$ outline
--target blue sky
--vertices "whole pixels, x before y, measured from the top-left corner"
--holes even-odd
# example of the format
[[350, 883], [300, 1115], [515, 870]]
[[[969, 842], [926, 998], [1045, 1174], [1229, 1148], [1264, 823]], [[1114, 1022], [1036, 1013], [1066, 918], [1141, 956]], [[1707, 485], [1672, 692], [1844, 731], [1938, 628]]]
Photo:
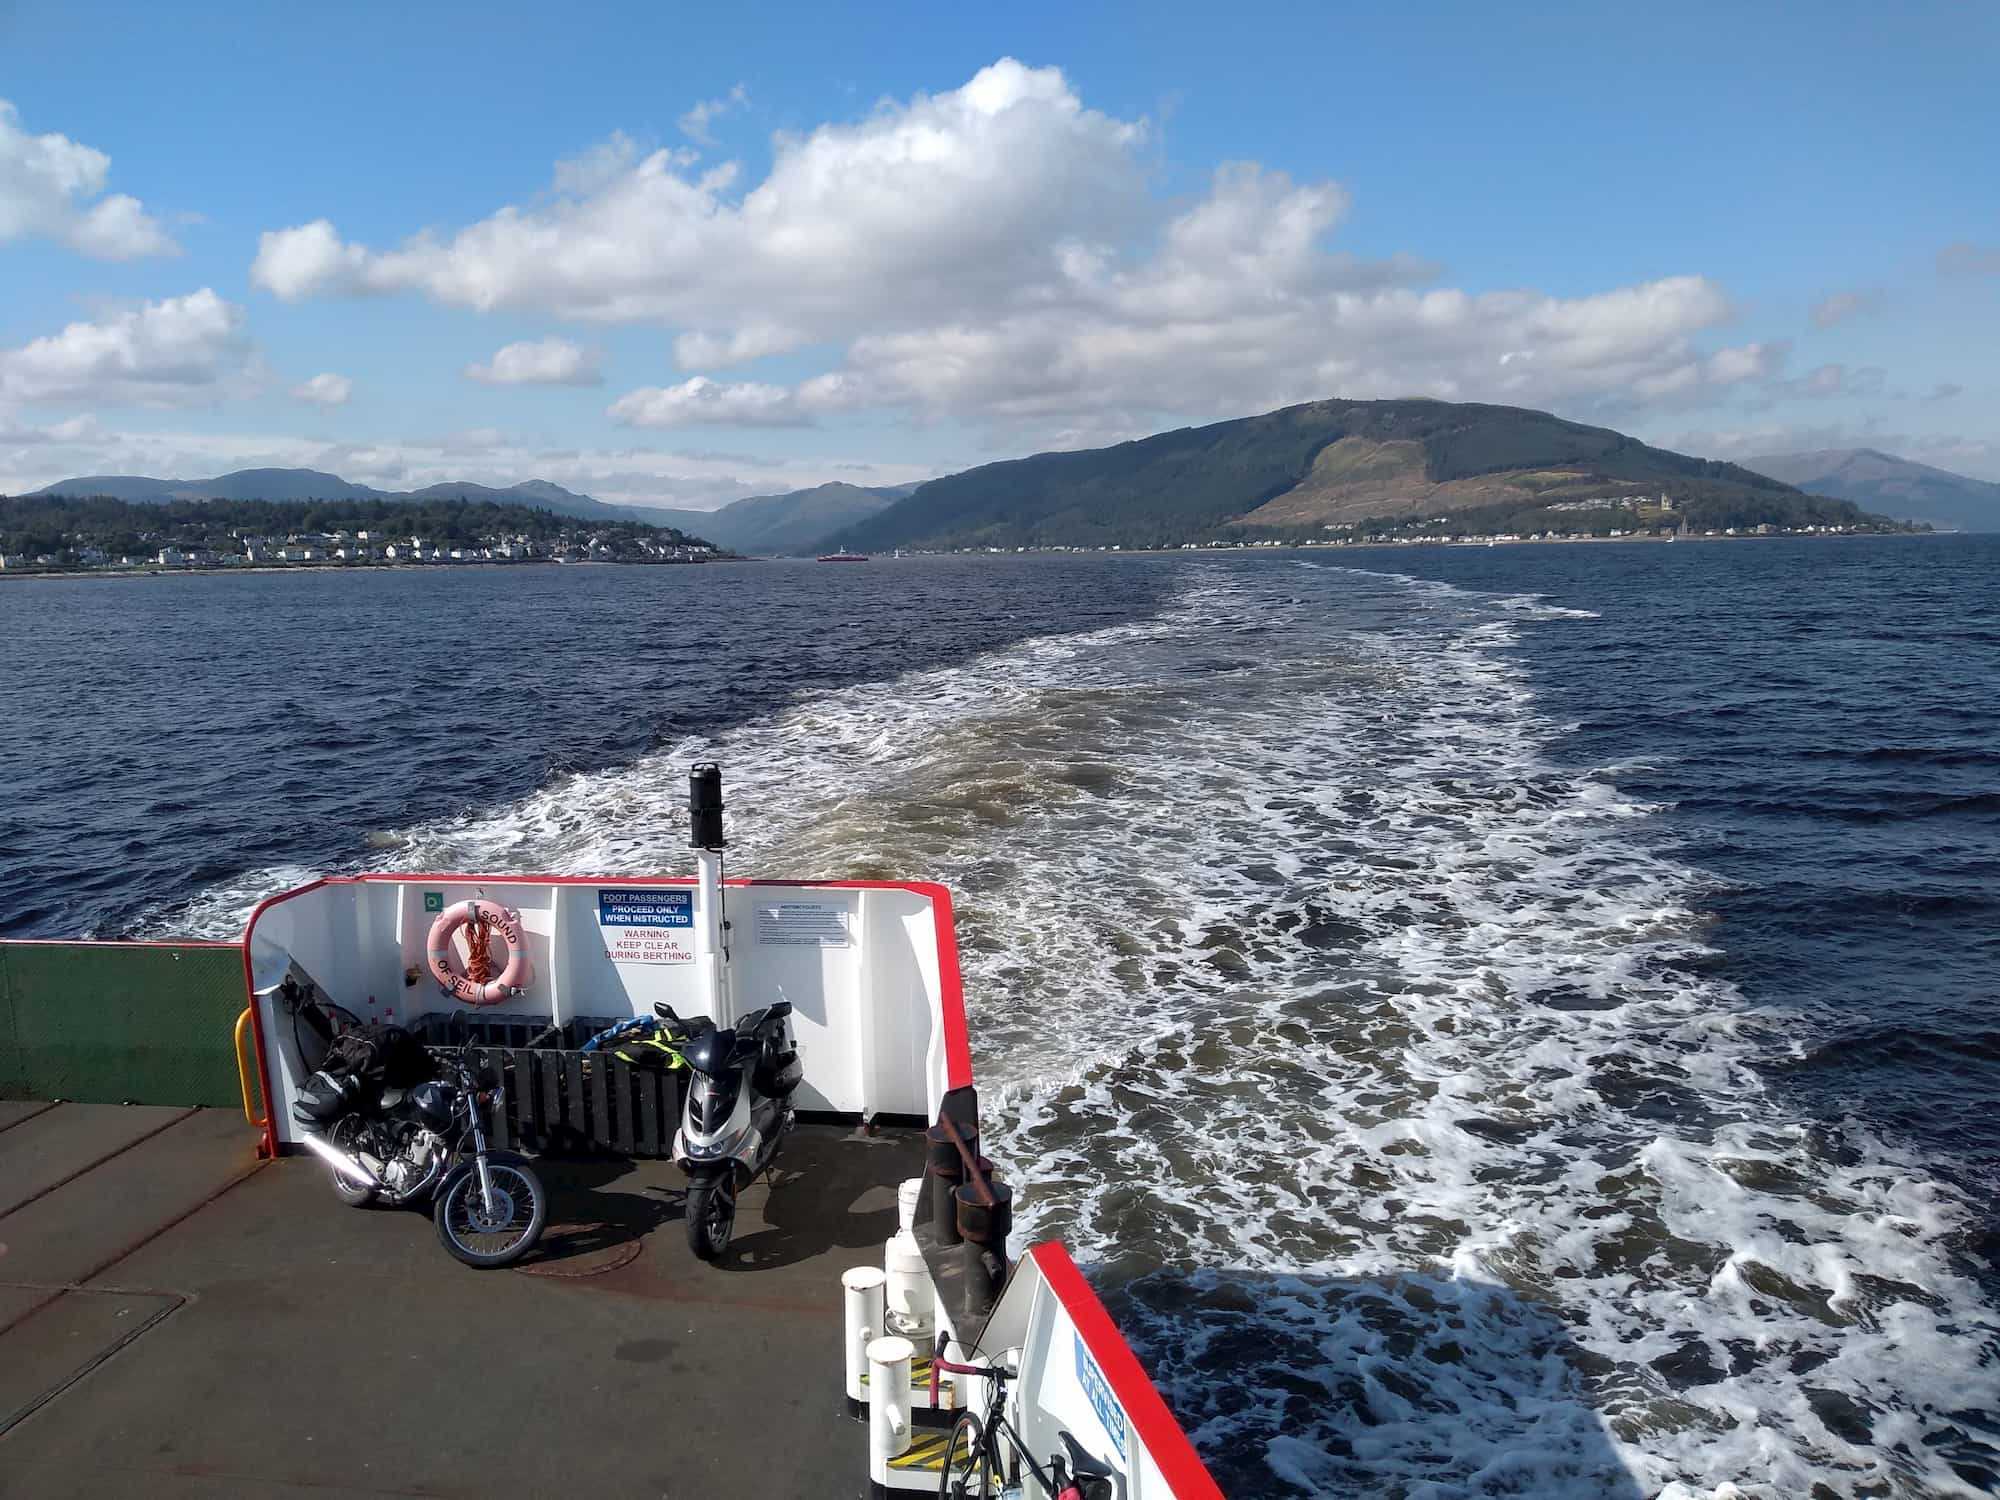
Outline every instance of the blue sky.
[[1314, 397], [1418, 394], [1520, 402], [1718, 456], [1863, 443], [2000, 478], [2000, 107], [1992, 102], [2000, 12], [1982, 4], [1690, 6], [1654, 13], [1593, 5], [979, 7], [774, 5], [734, 14], [664, 6], [178, 7], [0, 2], [0, 491], [88, 471], [196, 476], [253, 463], [304, 463], [383, 485], [543, 477], [611, 499], [697, 505], [834, 478], [888, 483], [1040, 448], [1096, 443]]

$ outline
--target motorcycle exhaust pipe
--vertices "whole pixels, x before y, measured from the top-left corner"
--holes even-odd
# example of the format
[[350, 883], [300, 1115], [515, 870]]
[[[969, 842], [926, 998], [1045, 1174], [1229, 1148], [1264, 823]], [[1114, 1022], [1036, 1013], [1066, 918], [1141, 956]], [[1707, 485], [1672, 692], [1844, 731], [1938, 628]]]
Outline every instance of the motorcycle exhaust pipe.
[[300, 1142], [324, 1160], [343, 1176], [360, 1186], [381, 1190], [386, 1186], [380, 1178], [357, 1159], [333, 1146], [323, 1138], [313, 1133], [302, 1133], [299, 1137]]

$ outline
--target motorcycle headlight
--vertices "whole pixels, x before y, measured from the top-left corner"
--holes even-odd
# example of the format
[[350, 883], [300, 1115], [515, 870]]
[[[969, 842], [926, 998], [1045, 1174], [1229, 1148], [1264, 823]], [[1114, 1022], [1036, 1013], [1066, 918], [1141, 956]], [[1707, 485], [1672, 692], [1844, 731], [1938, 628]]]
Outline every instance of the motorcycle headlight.
[[725, 1156], [737, 1154], [749, 1132], [749, 1126], [746, 1124], [722, 1137], [701, 1153], [706, 1155]]

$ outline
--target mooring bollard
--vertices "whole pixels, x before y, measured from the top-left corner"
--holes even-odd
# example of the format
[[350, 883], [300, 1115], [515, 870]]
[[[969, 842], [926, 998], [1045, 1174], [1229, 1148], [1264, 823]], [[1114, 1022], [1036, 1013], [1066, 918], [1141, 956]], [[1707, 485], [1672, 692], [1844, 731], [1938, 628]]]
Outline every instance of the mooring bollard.
[[934, 1312], [934, 1300], [929, 1272], [920, 1246], [913, 1233], [917, 1207], [924, 1190], [923, 1178], [905, 1180], [898, 1188], [900, 1230], [885, 1243], [884, 1267], [887, 1274], [887, 1320], [884, 1331], [903, 1333], [927, 1343]]
[[887, 1278], [885, 1331], [906, 1334], [914, 1338], [927, 1338], [934, 1314], [934, 1301], [928, 1269], [921, 1248], [912, 1234], [900, 1232], [886, 1241], [884, 1265]]
[[873, 1484], [887, 1488], [889, 1481], [889, 1464], [908, 1450], [912, 1439], [911, 1390], [911, 1364], [915, 1348], [907, 1338], [891, 1336], [874, 1339], [868, 1346], [870, 1475]]
[[[954, 1207], [954, 1192], [964, 1180], [965, 1170], [957, 1141], [944, 1125], [938, 1124], [927, 1128], [927, 1179], [930, 1185], [930, 1214], [932, 1225], [940, 1244], [949, 1246], [960, 1243]], [[966, 1139], [967, 1150], [976, 1157], [978, 1148], [977, 1136]]]
[[962, 1239], [967, 1295], [974, 1312], [981, 1316], [990, 1311], [1008, 1274], [1007, 1240], [1011, 1230], [1012, 1189], [1006, 1184], [988, 1179], [983, 1182], [967, 1182], [956, 1188], [954, 1196], [956, 1226]]
[[866, 1351], [870, 1344], [885, 1333], [885, 1271], [875, 1266], [861, 1266], [844, 1271], [845, 1335], [844, 1359], [846, 1391], [850, 1414], [861, 1418], [867, 1391], [864, 1379], [868, 1368]]

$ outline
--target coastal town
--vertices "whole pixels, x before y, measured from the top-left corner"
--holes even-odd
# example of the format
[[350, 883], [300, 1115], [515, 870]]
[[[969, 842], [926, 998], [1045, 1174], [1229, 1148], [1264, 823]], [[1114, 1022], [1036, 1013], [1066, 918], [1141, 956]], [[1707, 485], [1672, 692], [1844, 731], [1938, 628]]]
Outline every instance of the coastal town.
[[0, 554], [0, 572], [142, 572], [338, 566], [541, 563], [703, 563], [718, 555], [712, 546], [634, 543], [583, 534], [566, 543], [541, 544], [523, 536], [491, 538], [480, 543], [448, 545], [418, 536], [383, 538], [365, 531], [243, 538], [235, 550], [168, 543], [141, 553], [112, 553], [88, 543], [56, 552]]
[[235, 528], [220, 532], [212, 525], [181, 523], [139, 527], [80, 525], [54, 533], [0, 535], [0, 576], [59, 573], [140, 574], [171, 572], [541, 563], [697, 564], [722, 555], [712, 544], [673, 531], [634, 524], [542, 524], [533, 528], [451, 526], [448, 532], [407, 525], [277, 529]]
[[1663, 494], [1584, 498], [1531, 507], [1494, 507], [1448, 514], [1343, 522], [1262, 535], [1247, 532], [1150, 546], [1124, 544], [973, 546], [937, 550], [953, 554], [1063, 552], [1175, 551], [1231, 551], [1281, 548], [1368, 547], [1423, 545], [1476, 546], [1529, 543], [1567, 543], [1850, 536], [1907, 533], [1929, 529], [1880, 519], [1702, 524], [1688, 507]]

